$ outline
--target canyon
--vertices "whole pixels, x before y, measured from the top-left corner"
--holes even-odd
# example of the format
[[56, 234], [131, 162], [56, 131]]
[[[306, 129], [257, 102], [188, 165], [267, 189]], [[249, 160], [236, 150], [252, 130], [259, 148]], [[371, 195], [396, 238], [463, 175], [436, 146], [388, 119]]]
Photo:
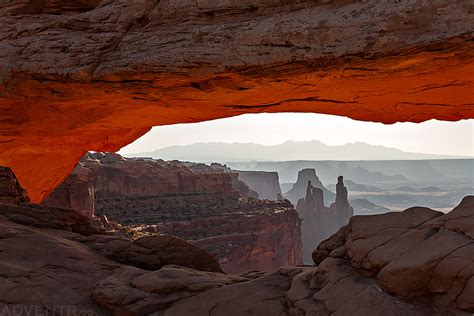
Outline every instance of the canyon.
[[[474, 196], [465, 197], [459, 205], [447, 214], [421, 207], [415, 207], [399, 212], [368, 216], [355, 216], [335, 234], [321, 243], [313, 252], [314, 266], [287, 266], [268, 273], [251, 272], [238, 275], [222, 273], [216, 261], [205, 251], [179, 238], [161, 234], [149, 235], [133, 240], [122, 237], [93, 224], [93, 219], [73, 210], [39, 205], [21, 201], [25, 196], [19, 182], [2, 191], [0, 209], [0, 254], [3, 280], [0, 284], [0, 311], [7, 312], [33, 310], [38, 313], [87, 313], [91, 315], [149, 315], [159, 313], [163, 315], [312, 315], [348, 314], [367, 315], [385, 314], [424, 315], [470, 315], [474, 310], [474, 260], [473, 256]], [[4, 168], [2, 178], [15, 179], [10, 169]]]
[[40, 202], [74, 169], [81, 157], [89, 151], [115, 151], [146, 133], [152, 126], [203, 121], [248, 113], [273, 112], [311, 112], [346, 116], [354, 119], [391, 123], [404, 121], [419, 122], [431, 119], [458, 120], [474, 117], [473, 43], [474, 15], [469, 1], [438, 1], [427, 5], [421, 0], [402, 1], [393, 3], [374, 1], [255, 1], [250, 4], [238, 1], [212, 2], [139, 0], [135, 1], [34, 1], [13, 0], [0, 3], [0, 108], [0, 165], [12, 168], [33, 202]]
[[[454, 121], [474, 118], [474, 12], [472, 2], [460, 0], [352, 1], [266, 0], [246, 1], [92, 0], [9, 0], [0, 2], [0, 244], [0, 314], [179, 316], [184, 315], [468, 315], [474, 314], [474, 196], [464, 193], [472, 191], [472, 160], [404, 162], [325, 161], [261, 162], [204, 165], [190, 162], [124, 158], [114, 152], [145, 134], [152, 126], [206, 121], [248, 113], [307, 112], [345, 116], [352, 119], [391, 124], [398, 122], [421, 122], [432, 119]], [[341, 175], [364, 190], [392, 190], [391, 201], [412, 193], [402, 205], [427, 205], [424, 192], [437, 192], [436, 180], [449, 182], [451, 194], [430, 195], [446, 203], [443, 212], [420, 206], [375, 215], [355, 216], [342, 176], [335, 185], [336, 194], [323, 187]], [[370, 209], [383, 204], [378, 191], [351, 196]], [[274, 172], [290, 191], [286, 194], [297, 206], [297, 210], [279, 194]], [[234, 170], [248, 171], [257, 181], [249, 188]], [[272, 178], [270, 187], [260, 185], [262, 177]], [[405, 182], [412, 177], [419, 181], [414, 189]], [[300, 231], [313, 242], [302, 244]], [[427, 184], [420, 180], [427, 175], [435, 179]], [[258, 166], [280, 166], [283, 171]], [[298, 212], [310, 220], [299, 221]], [[325, 222], [313, 220], [320, 213]], [[323, 204], [334, 199], [329, 208]]]
[[254, 194], [245, 183], [239, 180], [240, 175], [218, 164], [206, 165], [187, 162], [157, 160], [140, 158], [126, 158], [114, 153], [88, 153], [65, 181], [46, 198], [43, 204], [58, 207], [77, 209], [84, 215], [89, 217], [105, 215], [109, 221], [113, 221], [130, 226], [135, 233], [165, 233], [178, 236], [207, 250], [217, 258], [223, 270], [229, 273], [239, 273], [250, 270], [271, 271], [286, 265], [302, 264], [301, 239], [301, 222], [292, 204], [285, 200], [260, 200], [252, 197]]
[[[464, 196], [474, 194], [473, 178], [474, 166], [474, 159], [447, 159], [445, 160], [394, 160], [376, 161], [372, 160], [352, 161], [306, 161], [302, 160], [290, 161], [261, 161], [230, 163], [226, 164], [231, 168], [240, 170], [253, 171], [261, 170], [268, 172], [277, 172], [282, 183], [281, 187], [285, 197], [290, 199], [295, 206], [298, 199], [305, 196], [307, 181], [298, 181], [297, 176], [298, 172], [304, 169], [316, 169], [318, 179], [313, 175], [308, 178], [316, 188], [323, 186], [331, 192], [335, 192], [337, 176], [343, 175], [349, 194], [349, 201], [357, 215], [381, 213], [388, 211], [401, 211], [414, 205], [422, 205], [445, 212], [452, 210], [461, 201]], [[287, 194], [292, 188], [298, 182], [298, 193], [294, 198]], [[331, 203], [335, 198], [325, 198], [326, 203]]]

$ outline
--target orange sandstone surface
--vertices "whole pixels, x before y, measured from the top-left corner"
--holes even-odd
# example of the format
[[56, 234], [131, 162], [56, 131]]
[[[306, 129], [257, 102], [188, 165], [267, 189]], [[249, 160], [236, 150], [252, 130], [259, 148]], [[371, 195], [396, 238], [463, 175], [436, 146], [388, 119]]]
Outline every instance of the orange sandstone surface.
[[399, 3], [344, 1], [255, 1], [250, 5], [240, 1], [212, 2], [139, 0], [62, 2], [46, 1], [41, 5], [32, 6], [29, 1], [14, 0], [0, 6], [0, 165], [11, 167], [33, 202], [39, 202], [65, 178], [87, 151], [116, 151], [146, 133], [152, 126], [203, 121], [248, 113], [277, 112], [312, 112], [345, 116], [359, 120], [393, 123], [406, 121], [417, 122], [434, 119], [455, 121], [474, 117], [474, 15], [471, 4], [464, 1], [439, 1], [428, 6], [422, 1], [406, 1]]

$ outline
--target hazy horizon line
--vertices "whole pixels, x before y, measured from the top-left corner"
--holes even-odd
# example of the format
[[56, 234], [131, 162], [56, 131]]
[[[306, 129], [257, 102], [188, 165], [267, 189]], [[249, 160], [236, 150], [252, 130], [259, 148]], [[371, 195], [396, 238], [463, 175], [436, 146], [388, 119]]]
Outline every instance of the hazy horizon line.
[[[389, 149], [394, 149], [400, 151], [404, 153], [408, 153], [428, 155], [444, 157], [450, 157], [444, 159], [474, 159], [474, 155], [456, 155], [432, 153], [420, 151], [409, 151], [401, 149], [397, 147], [383, 145], [370, 143], [362, 141], [348, 142], [338, 145], [331, 145], [324, 142], [318, 139], [304, 140], [293, 140], [290, 139], [274, 144], [269, 145], [256, 142], [233, 142], [219, 141], [197, 142], [186, 144], [172, 145], [168, 146], [160, 147], [146, 151], [122, 153], [118, 152], [122, 155], [131, 156], [129, 155], [140, 154], [153, 153], [160, 150], [168, 148], [179, 147], [184, 147], [203, 144], [224, 144], [231, 145], [235, 144], [246, 145], [257, 145], [265, 147], [272, 147], [282, 145], [286, 143], [300, 143], [317, 142], [329, 147], [339, 147], [348, 145], [361, 144], [365, 145], [381, 147]], [[430, 158], [408, 159], [406, 160], [430, 160]], [[311, 161], [332, 161], [327, 159], [321, 160], [316, 160]], [[275, 161], [289, 161], [287, 160], [272, 160]], [[338, 159], [332, 159], [335, 161], [343, 161]], [[381, 160], [390, 160], [388, 159], [378, 159]], [[367, 160], [375, 160], [373, 159], [364, 159]], [[248, 158], [257, 161], [256, 159]], [[362, 159], [360, 159], [353, 161], [358, 161]], [[299, 161], [298, 159], [293, 161]], [[306, 159], [300, 159], [303, 160], [308, 160]], [[399, 159], [393, 159], [396, 160], [401, 160]]]

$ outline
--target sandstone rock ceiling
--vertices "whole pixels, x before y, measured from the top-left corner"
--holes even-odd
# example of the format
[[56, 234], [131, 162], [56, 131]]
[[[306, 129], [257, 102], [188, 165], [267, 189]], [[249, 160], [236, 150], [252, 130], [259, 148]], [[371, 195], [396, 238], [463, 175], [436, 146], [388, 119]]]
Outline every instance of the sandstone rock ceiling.
[[34, 202], [40, 201], [67, 175], [87, 150], [114, 151], [138, 138], [155, 125], [194, 122], [248, 113], [273, 112], [311, 112], [341, 115], [356, 119], [392, 123], [399, 121], [419, 122], [430, 119], [457, 120], [474, 117], [474, 4], [471, 0], [457, 1], [357, 1], [345, 0], [325, 1], [293, 0], [225, 1], [107, 0], [55, 1], [9, 0], [0, 4], [0, 164], [12, 167]]

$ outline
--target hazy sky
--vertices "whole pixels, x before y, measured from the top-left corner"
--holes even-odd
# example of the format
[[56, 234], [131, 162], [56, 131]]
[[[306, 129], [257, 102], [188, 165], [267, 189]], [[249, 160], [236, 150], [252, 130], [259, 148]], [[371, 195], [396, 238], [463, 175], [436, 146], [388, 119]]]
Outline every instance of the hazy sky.
[[227, 142], [256, 143], [266, 145], [274, 145], [290, 140], [298, 141], [319, 140], [329, 145], [340, 145], [360, 141], [375, 145], [380, 145], [397, 148], [406, 151], [435, 154], [474, 156], [474, 120], [465, 120], [457, 122], [447, 122], [433, 120], [418, 124], [412, 123], [398, 123], [391, 125], [386, 125], [379, 123], [355, 121], [344, 117], [318, 114], [296, 113], [286, 113], [268, 114], [248, 114], [235, 117], [191, 124], [180, 124], [154, 127], [150, 132], [121, 150], [121, 154], [153, 151], [160, 148], [176, 145], [185, 145], [203, 142]]

